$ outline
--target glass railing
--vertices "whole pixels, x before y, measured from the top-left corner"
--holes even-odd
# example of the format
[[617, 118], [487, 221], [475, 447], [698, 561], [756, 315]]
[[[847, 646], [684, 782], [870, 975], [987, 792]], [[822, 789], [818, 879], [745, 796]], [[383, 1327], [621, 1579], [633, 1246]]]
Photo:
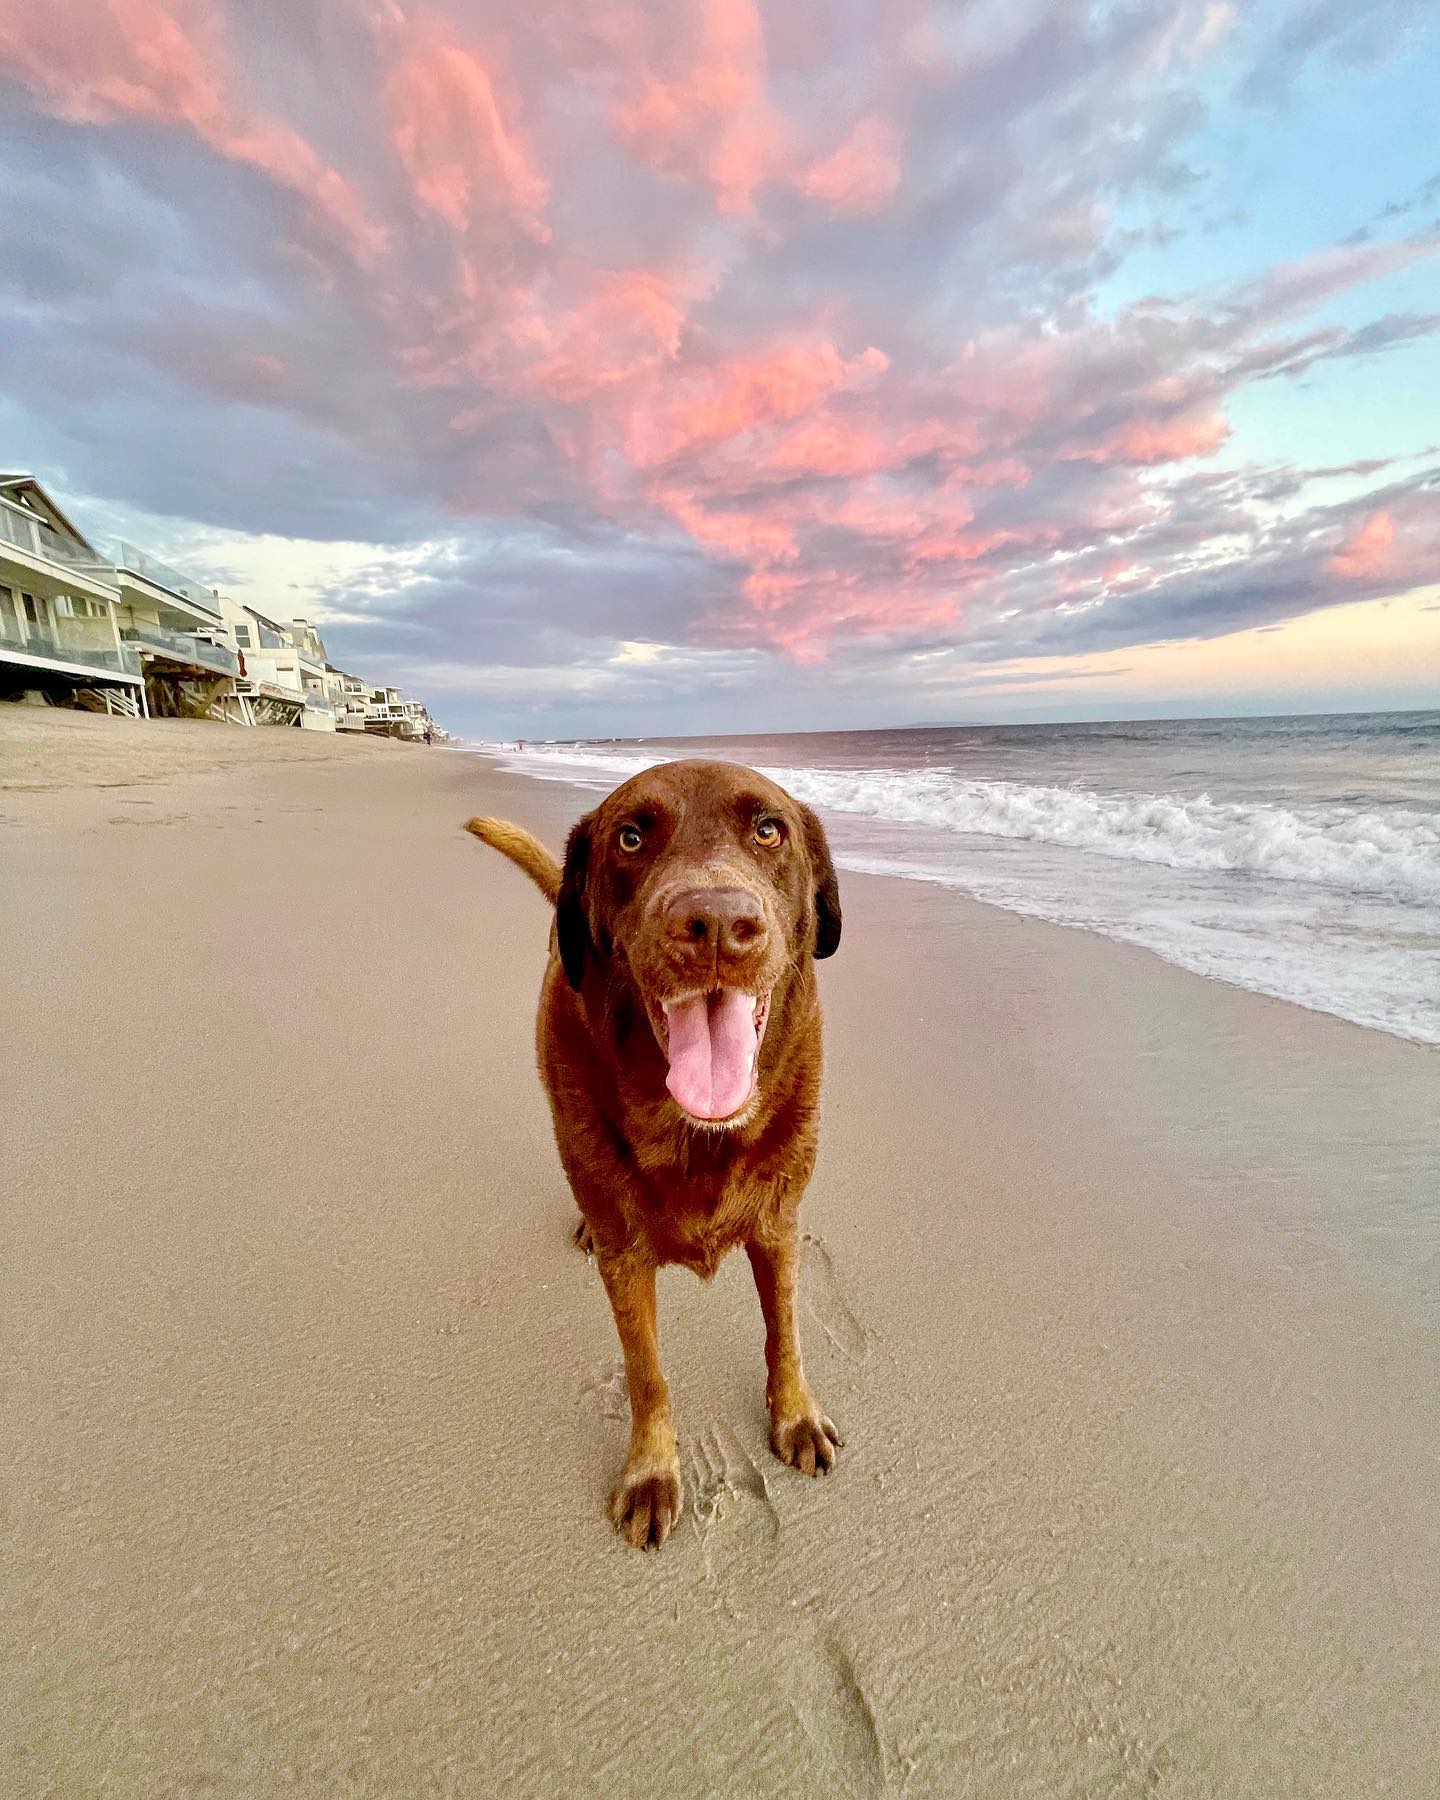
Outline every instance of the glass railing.
[[39, 522], [23, 511], [6, 501], [0, 500], [0, 539], [36, 555], [41, 554], [38, 535]]
[[97, 579], [114, 588], [114, 571], [90, 547], [58, 531], [48, 523], [8, 500], [0, 499], [0, 541], [7, 542], [31, 554], [61, 565], [85, 571], [93, 579]]
[[68, 641], [65, 634], [40, 631], [32, 627], [24, 640], [9, 631], [0, 630], [0, 653], [15, 652], [31, 657], [138, 676], [141, 672], [138, 653], [125, 644], [118, 648], [80, 641]]
[[193, 663], [218, 673], [234, 676], [239, 673], [239, 659], [233, 652], [196, 635], [142, 622], [122, 629], [122, 637], [127, 641], [155, 650], [180, 661]]
[[125, 541], [119, 541], [112, 547], [116, 568], [137, 575], [194, 605], [218, 621], [221, 616], [218, 600], [210, 590], [159, 559]]

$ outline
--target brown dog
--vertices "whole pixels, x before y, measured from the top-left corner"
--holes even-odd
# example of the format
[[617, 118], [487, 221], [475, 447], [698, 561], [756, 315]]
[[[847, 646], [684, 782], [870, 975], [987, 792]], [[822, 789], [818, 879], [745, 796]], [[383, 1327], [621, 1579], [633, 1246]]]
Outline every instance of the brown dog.
[[538, 1055], [562, 1160], [612, 1305], [626, 1363], [632, 1415], [630, 1450], [610, 1511], [617, 1529], [638, 1548], [663, 1544], [682, 1507], [677, 1444], [656, 1336], [656, 1269], [678, 1261], [708, 1279], [731, 1247], [746, 1246], [765, 1322], [771, 1443], [777, 1456], [809, 1475], [829, 1471], [840, 1440], [803, 1374], [796, 1321], [797, 1209], [815, 1160], [821, 1071], [821, 1018], [812, 959], [833, 954], [842, 930], [837, 883], [824, 833], [814, 814], [756, 771], [723, 763], [685, 761], [655, 767], [623, 784], [570, 832], [563, 869], [530, 834], [501, 820], [473, 818], [467, 828], [517, 862], [556, 906], [537, 1024]]

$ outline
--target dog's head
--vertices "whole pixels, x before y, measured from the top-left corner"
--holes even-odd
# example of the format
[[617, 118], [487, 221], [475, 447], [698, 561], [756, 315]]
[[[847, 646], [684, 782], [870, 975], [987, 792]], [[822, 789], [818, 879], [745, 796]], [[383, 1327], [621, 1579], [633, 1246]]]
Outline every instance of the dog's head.
[[835, 872], [823, 830], [814, 814], [758, 772], [723, 762], [685, 761], [656, 766], [624, 783], [573, 829], [568, 843], [556, 914], [558, 946], [566, 977], [578, 990], [595, 964], [626, 980], [641, 1003], [668, 1068], [665, 1087], [690, 1117], [715, 1125], [743, 1120], [763, 1078], [761, 1053], [768, 1027], [812, 958], [832, 955], [840, 941], [841, 917]]

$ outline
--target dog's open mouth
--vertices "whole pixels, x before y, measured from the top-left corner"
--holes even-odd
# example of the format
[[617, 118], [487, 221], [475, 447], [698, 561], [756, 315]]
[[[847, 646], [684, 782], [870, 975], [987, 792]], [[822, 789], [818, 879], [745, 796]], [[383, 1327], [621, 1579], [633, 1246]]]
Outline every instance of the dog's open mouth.
[[724, 988], [669, 1000], [650, 1010], [656, 1036], [668, 1062], [667, 1089], [678, 1105], [694, 1118], [712, 1122], [725, 1120], [742, 1111], [756, 1091], [758, 1055], [768, 1020], [770, 995], [753, 995], [735, 988]]

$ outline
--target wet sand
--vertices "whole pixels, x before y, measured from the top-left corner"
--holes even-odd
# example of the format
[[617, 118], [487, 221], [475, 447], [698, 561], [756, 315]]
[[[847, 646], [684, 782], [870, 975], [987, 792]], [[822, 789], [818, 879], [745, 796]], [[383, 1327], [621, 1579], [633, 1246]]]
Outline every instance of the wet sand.
[[1440, 1512], [1436, 1493], [1439, 1054], [1181, 972], [1140, 951], [903, 883], [842, 874], [847, 936], [823, 975], [830, 1065], [821, 1164], [805, 1208], [804, 1334], [811, 1380], [848, 1440], [835, 1474], [809, 1483], [766, 1450], [760, 1320], [743, 1258], [706, 1286], [679, 1270], [661, 1278], [662, 1338], [681, 1436], [688, 1511], [658, 1557], [625, 1549], [602, 1510], [627, 1434], [618, 1349], [596, 1273], [577, 1252], [530, 1043], [548, 920], [534, 889], [458, 829], [473, 810], [505, 811], [554, 841], [585, 801], [456, 753], [196, 725], [16, 719], [1, 713], [0, 844], [7, 1063], [5, 1197], [0, 1217], [0, 1791], [7, 1795], [521, 1795], [1430, 1796], [1440, 1787]]

